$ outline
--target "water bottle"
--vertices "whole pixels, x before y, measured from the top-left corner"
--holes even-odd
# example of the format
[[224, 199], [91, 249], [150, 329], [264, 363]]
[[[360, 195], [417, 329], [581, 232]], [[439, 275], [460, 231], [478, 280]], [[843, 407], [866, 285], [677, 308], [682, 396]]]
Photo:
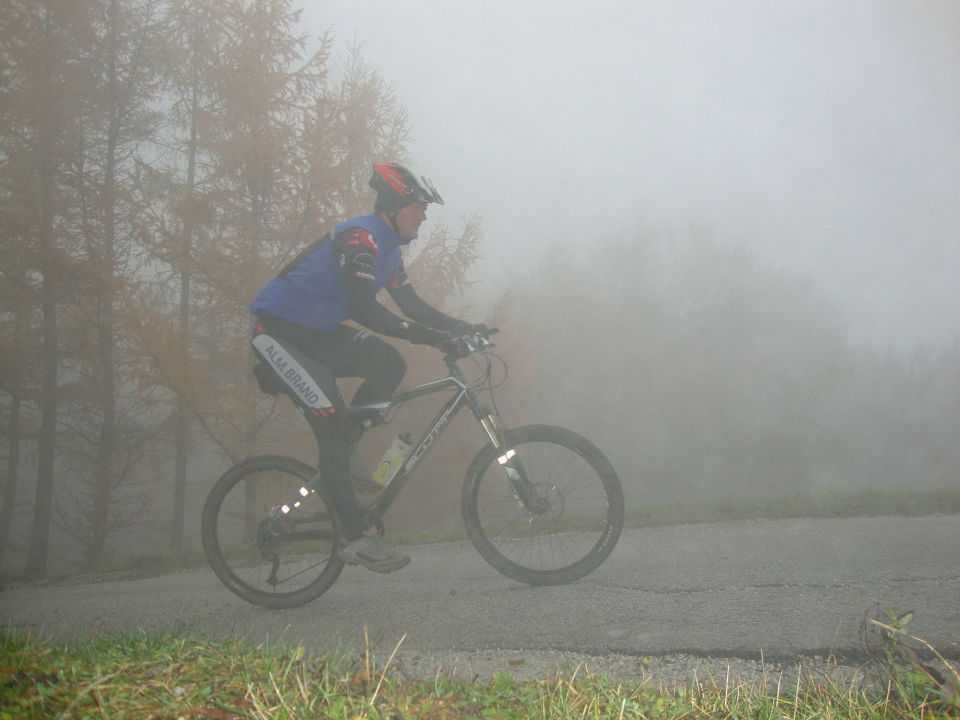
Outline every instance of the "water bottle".
[[393, 475], [397, 468], [399, 468], [412, 448], [412, 441], [409, 434], [402, 434], [395, 437], [388, 449], [374, 471], [372, 477], [375, 482], [381, 486], [385, 486]]

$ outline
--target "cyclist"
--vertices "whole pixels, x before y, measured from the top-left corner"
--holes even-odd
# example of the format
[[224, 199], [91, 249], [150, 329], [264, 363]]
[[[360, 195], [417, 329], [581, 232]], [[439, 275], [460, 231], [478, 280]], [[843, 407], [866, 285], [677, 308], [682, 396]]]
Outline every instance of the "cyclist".
[[[483, 329], [444, 314], [418, 297], [404, 270], [401, 248], [417, 237], [429, 203], [444, 203], [430, 180], [409, 167], [394, 163], [375, 163], [369, 185], [377, 192], [373, 213], [342, 222], [325, 236], [305, 249], [257, 294], [249, 307], [255, 317], [253, 348], [264, 365], [274, 371], [265, 375], [261, 367], [258, 374], [262, 386], [272, 381], [276, 389], [285, 390], [304, 411], [318, 443], [323, 481], [342, 520], [348, 544], [337, 552], [341, 561], [384, 573], [403, 568], [410, 557], [386, 545], [366, 520], [359, 506], [349, 468], [352, 449], [363, 431], [362, 425], [342, 419], [345, 405], [335, 381], [336, 376], [364, 378], [352, 399], [353, 405], [385, 401], [399, 386], [407, 367], [400, 353], [387, 342], [345, 322], [353, 321], [379, 334], [445, 349], [455, 335]], [[378, 291], [385, 288], [409, 321], [392, 313], [375, 299]], [[276, 377], [284, 383], [276, 388]]]

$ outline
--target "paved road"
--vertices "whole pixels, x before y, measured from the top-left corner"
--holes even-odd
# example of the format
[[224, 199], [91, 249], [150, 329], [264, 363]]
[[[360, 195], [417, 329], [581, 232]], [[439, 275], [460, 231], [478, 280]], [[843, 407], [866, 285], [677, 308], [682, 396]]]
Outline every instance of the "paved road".
[[608, 562], [588, 578], [567, 586], [533, 589], [498, 575], [464, 542], [411, 547], [412, 564], [396, 574], [384, 576], [349, 567], [328, 593], [304, 608], [276, 612], [250, 606], [224, 589], [208, 570], [200, 570], [141, 580], [90, 582], [73, 581], [17, 587], [0, 592], [0, 621], [66, 638], [98, 631], [164, 631], [243, 636], [255, 642], [283, 640], [318, 648], [334, 643], [356, 648], [365, 626], [381, 659], [405, 636], [399, 655], [407, 669], [428, 674], [440, 664], [469, 666], [483, 660], [536, 667], [566, 658], [677, 656], [784, 659], [825, 653], [832, 649], [855, 655], [859, 648], [858, 631], [865, 615], [891, 606], [915, 611], [910, 629], [953, 657], [960, 657], [960, 515], [924, 517], [736, 522], [627, 530]]

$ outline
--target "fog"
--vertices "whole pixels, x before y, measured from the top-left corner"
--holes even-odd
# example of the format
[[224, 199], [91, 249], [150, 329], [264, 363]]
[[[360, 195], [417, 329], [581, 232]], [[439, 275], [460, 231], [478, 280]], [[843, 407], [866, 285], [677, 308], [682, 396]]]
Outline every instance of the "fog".
[[559, 241], [589, 253], [600, 239], [629, 235], [639, 227], [654, 228], [666, 244], [683, 244], [692, 226], [723, 243], [743, 246], [765, 266], [808, 275], [823, 294], [836, 301], [854, 342], [902, 354], [947, 347], [960, 333], [956, 277], [960, 271], [960, 82], [960, 4], [951, 1], [739, 2], [547, 2], [493, 3], [420, 0], [404, 3], [342, 1], [307, 5], [301, 22], [313, 37], [331, 29], [340, 52], [355, 43], [395, 89], [413, 127], [410, 156], [438, 185], [448, 204], [430, 211], [433, 219], [452, 223], [478, 210], [483, 217], [485, 262], [479, 274], [492, 293], [539, 263], [550, 244]]
[[[284, 145], [316, 106], [335, 115], [351, 109], [343, 71], [352, 47], [392, 88], [412, 131], [402, 148], [435, 181], [447, 204], [434, 207], [408, 268], [424, 295], [450, 312], [502, 325], [496, 346], [510, 367], [510, 382], [497, 397], [508, 425], [542, 422], [570, 426], [600, 444], [623, 476], [631, 512], [642, 503], [899, 490], [956, 493], [960, 466], [960, 290], [960, 4], [954, 0], [810, 2], [520, 2], [336, 0], [306, 5], [297, 30], [309, 39], [299, 64], [328, 31], [334, 39], [332, 62], [316, 69], [307, 94], [290, 96], [289, 53], [275, 53], [272, 62], [234, 60], [260, 50], [239, 43], [212, 65], [234, 84], [204, 81], [213, 106], [241, 111], [243, 122], [216, 128], [199, 148], [216, 200], [189, 255], [165, 244], [182, 221], [171, 187], [188, 185], [184, 147], [155, 154], [190, 137], [184, 116], [159, 97], [181, 98], [145, 75], [138, 100], [157, 124], [141, 127], [134, 112], [118, 184], [156, 214], [128, 212], [126, 195], [105, 192], [109, 173], [60, 178], [58, 242], [74, 251], [69, 294], [56, 299], [61, 378], [48, 384], [41, 370], [41, 296], [24, 311], [11, 291], [1, 314], [9, 337], [28, 332], [30, 352], [8, 342], [5, 368], [28, 373], [5, 387], [0, 409], [27, 432], [5, 450], [23, 482], [6, 484], [11, 550], [19, 553], [39, 507], [40, 463], [57, 492], [101, 499], [92, 554], [165, 548], [171, 532], [164, 519], [179, 487], [185, 512], [173, 512], [195, 548], [199, 510], [213, 480], [230, 460], [257, 452], [282, 452], [313, 460], [314, 440], [286, 400], [252, 399], [248, 362], [250, 295], [307, 239], [368, 204], [368, 155], [392, 134], [383, 123], [331, 125], [296, 145]], [[7, 207], [22, 220], [7, 224], [11, 278], [38, 278], [31, 182], [43, 134], [7, 131]], [[424, 466], [424, 482], [395, 513], [412, 525], [457, 515], [459, 489], [447, 469], [466, 466], [478, 435], [458, 429]], [[435, 252], [477, 281], [466, 296], [430, 298], [435, 271], [415, 267], [435, 237], [456, 236], [471, 217], [481, 218], [480, 264]], [[105, 99], [73, 104], [53, 93], [72, 133], [58, 162], [103, 163], [107, 138], [87, 139], [112, 111]], [[41, 426], [40, 391], [70, 385], [76, 363], [91, 368], [85, 394], [60, 398], [60, 428], [44, 456], [32, 429]], [[250, 185], [238, 168], [284, 177], [259, 241], [244, 230]], [[122, 286], [138, 293], [122, 323], [86, 332], [86, 318], [99, 316], [100, 294]], [[19, 123], [44, 126], [30, 89], [50, 92], [23, 63], [24, 85], [10, 84]], [[435, 352], [403, 344], [409, 386], [443, 371]], [[75, 224], [93, 193], [116, 197], [117, 227]], [[280, 150], [261, 163], [257, 112], [284, 104], [290, 117], [268, 129]], [[194, 263], [201, 268], [189, 304], [190, 325], [175, 334], [173, 319]], [[339, 188], [340, 170], [306, 161], [320, 147], [320, 158], [347, 158], [353, 182]], [[97, 74], [96, 53], [86, 53], [88, 82], [108, 99], [114, 79]], [[77, 560], [61, 521], [51, 542], [64, 562]], [[121, 248], [101, 280], [99, 251], [119, 239]], [[305, 184], [318, 194], [309, 213], [298, 205]], [[258, 93], [240, 67], [274, 90], [270, 97]], [[131, 521], [120, 511], [128, 498], [143, 500]], [[182, 369], [179, 353], [199, 359], [196, 376]], [[79, 536], [94, 527], [81, 505]], [[28, 56], [33, 44], [8, 43]], [[182, 396], [195, 416], [176, 410]], [[75, 41], [68, 22], [57, 31]], [[119, 56], [140, 53], [128, 42]]]

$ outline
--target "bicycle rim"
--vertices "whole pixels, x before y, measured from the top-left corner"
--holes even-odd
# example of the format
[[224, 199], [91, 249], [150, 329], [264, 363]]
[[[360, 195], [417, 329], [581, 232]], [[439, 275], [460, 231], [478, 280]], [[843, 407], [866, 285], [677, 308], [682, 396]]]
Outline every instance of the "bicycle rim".
[[491, 446], [480, 452], [469, 470], [463, 493], [463, 511], [468, 534], [480, 554], [496, 569], [508, 576], [529, 584], [542, 585], [570, 582], [584, 576], [598, 567], [612, 551], [622, 529], [624, 504], [621, 486], [614, 470], [602, 453], [588, 441], [575, 433], [551, 426], [528, 426], [508, 433], [507, 439], [539, 497], [546, 500], [545, 507], [532, 513], [518, 498], [497, 459], [498, 454]]
[[[323, 492], [311, 491], [304, 496], [299, 492], [313, 476], [313, 469], [293, 459], [276, 456], [264, 456], [243, 462], [231, 469], [220, 479], [211, 492], [204, 509], [202, 533], [205, 552], [216, 574], [231, 591], [249, 602], [271, 608], [296, 607], [315, 599], [332, 585], [343, 567], [336, 557], [339, 519]], [[284, 504], [290, 505], [290, 512], [281, 520], [273, 520], [273, 509]]]

